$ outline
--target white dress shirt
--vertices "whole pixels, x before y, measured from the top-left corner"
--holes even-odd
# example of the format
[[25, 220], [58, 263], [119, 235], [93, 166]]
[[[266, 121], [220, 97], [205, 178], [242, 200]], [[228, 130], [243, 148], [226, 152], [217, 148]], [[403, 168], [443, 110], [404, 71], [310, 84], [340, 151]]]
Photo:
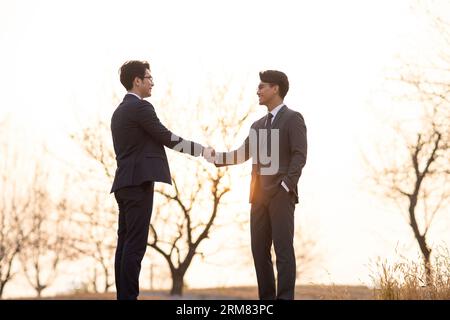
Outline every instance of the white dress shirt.
[[132, 92], [127, 92], [127, 94], [130, 94], [135, 96], [141, 100], [143, 99], [138, 95]]
[[284, 103], [283, 103], [279, 105], [273, 109], [270, 113], [272, 113], [273, 117], [271, 120], [272, 124], [276, 116], [279, 111], [284, 105]]

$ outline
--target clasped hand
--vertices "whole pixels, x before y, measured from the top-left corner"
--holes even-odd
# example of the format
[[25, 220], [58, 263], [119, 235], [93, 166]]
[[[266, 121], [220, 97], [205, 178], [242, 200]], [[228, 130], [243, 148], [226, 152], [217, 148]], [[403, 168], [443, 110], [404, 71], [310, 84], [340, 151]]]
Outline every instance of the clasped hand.
[[203, 151], [203, 157], [210, 163], [215, 163], [215, 151], [214, 149], [210, 147], [205, 147]]

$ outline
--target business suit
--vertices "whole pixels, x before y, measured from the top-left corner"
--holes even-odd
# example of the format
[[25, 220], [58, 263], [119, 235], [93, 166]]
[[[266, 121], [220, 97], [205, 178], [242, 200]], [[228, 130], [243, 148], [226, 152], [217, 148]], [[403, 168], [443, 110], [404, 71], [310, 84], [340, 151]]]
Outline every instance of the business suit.
[[160, 122], [153, 107], [149, 102], [131, 94], [127, 94], [112, 116], [111, 127], [114, 148], [116, 156], [117, 167], [111, 192], [114, 192], [119, 208], [118, 240], [115, 261], [115, 274], [117, 294], [117, 299], [136, 299], [139, 293], [139, 286], [138, 282], [142, 259], [145, 253], [153, 203], [154, 182], [162, 182], [171, 184], [171, 175], [164, 146], [198, 157], [202, 153], [203, 147], [199, 144], [177, 137]]
[[[251, 231], [251, 245], [258, 283], [259, 299], [294, 299], [296, 271], [295, 256], [293, 244], [294, 230], [294, 215], [295, 205], [298, 201], [298, 190], [297, 185], [306, 161], [307, 153], [307, 140], [305, 123], [301, 114], [283, 105], [271, 122], [267, 115], [252, 124], [251, 130], [256, 131], [257, 148], [252, 148], [251, 133], [246, 139], [239, 149], [225, 153], [217, 153], [216, 166], [240, 163], [249, 159], [253, 159], [250, 191], [251, 215], [250, 223]], [[259, 129], [278, 129], [279, 134], [278, 167], [273, 174], [264, 174], [264, 168], [268, 166], [261, 161], [261, 152], [271, 153], [267, 150], [268, 142], [260, 151], [260, 142], [264, 137], [265, 132]], [[278, 275], [277, 290], [275, 286], [275, 279], [270, 250], [273, 242], [275, 248]], [[246, 154], [239, 160], [239, 154]], [[288, 191], [282, 186], [282, 182], [287, 187]]]

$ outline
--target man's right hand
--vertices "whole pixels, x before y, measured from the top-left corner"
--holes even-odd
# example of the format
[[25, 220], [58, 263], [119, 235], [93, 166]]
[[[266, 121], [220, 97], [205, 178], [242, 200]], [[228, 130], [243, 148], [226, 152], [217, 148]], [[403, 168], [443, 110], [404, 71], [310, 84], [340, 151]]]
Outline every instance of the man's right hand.
[[214, 149], [210, 147], [207, 147], [203, 149], [203, 153], [202, 154], [203, 156], [208, 162], [213, 163], [215, 162], [215, 151]]

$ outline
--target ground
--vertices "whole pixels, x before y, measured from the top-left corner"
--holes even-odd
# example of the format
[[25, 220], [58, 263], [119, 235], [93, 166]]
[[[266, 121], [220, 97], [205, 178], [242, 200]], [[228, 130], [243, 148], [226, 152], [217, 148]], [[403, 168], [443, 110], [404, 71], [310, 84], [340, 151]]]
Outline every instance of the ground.
[[[244, 299], [253, 300], [257, 299], [257, 287], [231, 287], [229, 288], [190, 289], [185, 290], [182, 296], [172, 296], [166, 291], [153, 291], [141, 290], [139, 300], [167, 300], [171, 299], [180, 300], [182, 299], [187, 300], [195, 299], [206, 300], [226, 300], [230, 299], [235, 300]], [[312, 285], [302, 285], [296, 287], [296, 299], [301, 300], [330, 300], [334, 299], [343, 300], [367, 300], [374, 299], [374, 291], [364, 286]], [[115, 293], [75, 293], [77, 294], [63, 295], [48, 298], [50, 299], [67, 299], [108, 300], [115, 299]]]

